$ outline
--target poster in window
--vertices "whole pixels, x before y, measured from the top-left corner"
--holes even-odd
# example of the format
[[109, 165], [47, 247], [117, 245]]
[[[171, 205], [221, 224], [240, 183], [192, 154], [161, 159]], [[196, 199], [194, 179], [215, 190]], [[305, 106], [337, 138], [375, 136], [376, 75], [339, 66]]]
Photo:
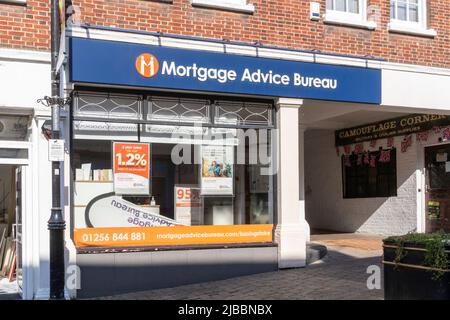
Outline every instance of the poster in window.
[[149, 195], [150, 165], [150, 149], [149, 144], [145, 143], [114, 142], [113, 145], [114, 192], [119, 195]]
[[181, 224], [186, 225], [203, 225], [203, 208], [202, 199], [200, 195], [200, 188], [193, 186], [186, 186], [176, 185], [174, 195], [175, 193], [175, 220]]
[[234, 151], [233, 146], [213, 145], [201, 146], [201, 195], [233, 195], [233, 179], [234, 171], [233, 173]]

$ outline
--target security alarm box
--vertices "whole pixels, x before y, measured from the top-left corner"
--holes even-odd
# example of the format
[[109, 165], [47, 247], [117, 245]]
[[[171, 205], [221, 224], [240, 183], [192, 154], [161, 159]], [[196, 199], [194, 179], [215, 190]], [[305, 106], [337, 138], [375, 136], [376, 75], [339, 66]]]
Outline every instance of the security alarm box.
[[319, 20], [320, 18], [320, 3], [316, 2], [311, 2], [310, 5], [310, 19], [313, 20]]

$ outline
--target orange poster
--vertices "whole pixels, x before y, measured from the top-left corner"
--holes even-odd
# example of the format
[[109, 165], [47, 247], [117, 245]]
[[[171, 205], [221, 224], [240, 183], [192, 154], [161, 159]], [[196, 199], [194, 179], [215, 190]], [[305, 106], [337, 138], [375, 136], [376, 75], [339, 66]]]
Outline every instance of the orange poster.
[[145, 143], [114, 142], [113, 147], [114, 152], [113, 157], [114, 167], [114, 190], [116, 194], [137, 195], [149, 195], [150, 163], [150, 152], [149, 144]]
[[175, 193], [175, 220], [181, 224], [186, 225], [203, 225], [203, 200], [200, 194], [200, 188], [194, 185], [191, 186], [185, 185], [186, 186], [176, 185], [174, 195]]
[[269, 243], [273, 241], [273, 225], [269, 224], [263, 224], [259, 225], [238, 225], [216, 226], [183, 226], [161, 227], [141, 227], [109, 228], [96, 228], [74, 229], [74, 239], [77, 247], [125, 247], [158, 246], [193, 245], [210, 244], [255, 243]]

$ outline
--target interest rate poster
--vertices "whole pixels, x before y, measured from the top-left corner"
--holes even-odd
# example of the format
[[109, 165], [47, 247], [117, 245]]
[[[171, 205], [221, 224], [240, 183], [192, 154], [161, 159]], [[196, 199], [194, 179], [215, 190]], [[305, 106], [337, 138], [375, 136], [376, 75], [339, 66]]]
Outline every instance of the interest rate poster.
[[113, 144], [114, 180], [114, 190], [117, 195], [149, 195], [150, 165], [150, 145], [146, 143], [114, 142]]

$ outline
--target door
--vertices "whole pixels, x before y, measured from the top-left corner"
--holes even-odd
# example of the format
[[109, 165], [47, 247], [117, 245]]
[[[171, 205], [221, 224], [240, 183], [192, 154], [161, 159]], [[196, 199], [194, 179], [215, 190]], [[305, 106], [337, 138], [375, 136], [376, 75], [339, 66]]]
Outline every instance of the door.
[[425, 148], [426, 185], [425, 203], [426, 213], [426, 232], [433, 232], [442, 229], [449, 231], [450, 229], [450, 150], [450, 144], [446, 144], [444, 145], [435, 146]]

